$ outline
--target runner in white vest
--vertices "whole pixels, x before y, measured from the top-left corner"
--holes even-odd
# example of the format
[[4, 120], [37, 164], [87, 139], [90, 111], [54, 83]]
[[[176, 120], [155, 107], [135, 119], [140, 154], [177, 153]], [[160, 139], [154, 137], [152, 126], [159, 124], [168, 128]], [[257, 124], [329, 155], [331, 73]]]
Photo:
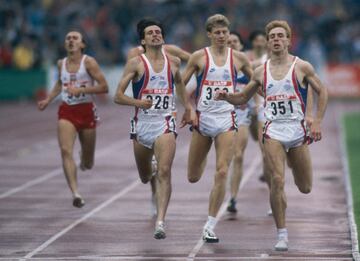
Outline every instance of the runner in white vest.
[[[176, 121], [172, 114], [173, 110], [172, 103], [174, 96], [174, 83], [176, 86], [177, 95], [185, 108], [185, 112], [182, 121], [183, 126], [187, 123], [193, 124], [191, 117], [191, 106], [188, 102], [185, 95], [185, 87], [182, 81], [179, 70], [180, 64], [180, 59], [169, 55], [165, 53], [162, 47], [164, 42], [162, 25], [158, 22], [153, 20], [145, 20], [138, 29], [141, 45], [144, 47], [145, 53], [132, 58], [127, 62], [116, 93], [115, 102], [119, 104], [126, 105], [135, 106], [135, 116], [131, 120], [131, 129], [130, 133], [134, 148], [135, 159], [141, 181], [147, 183], [154, 178], [156, 179], [156, 189], [157, 215], [155, 227], [154, 238], [159, 239], [163, 239], [166, 237], [164, 220], [171, 194], [171, 169], [173, 160], [175, 155]], [[157, 173], [153, 178], [151, 162], [154, 154], [158, 165]], [[130, 82], [132, 81], [134, 97], [129, 97], [124, 94]]]
[[208, 18], [205, 24], [208, 36], [211, 42], [211, 46], [194, 52], [191, 56], [183, 74], [184, 83], [187, 84], [193, 74], [196, 74], [198, 85], [196, 90], [198, 125], [194, 126], [193, 129], [188, 160], [188, 180], [192, 183], [198, 182], [203, 173], [206, 162], [207, 155], [214, 140], [216, 152], [216, 162], [215, 181], [210, 196], [209, 204], [208, 219], [203, 228], [203, 240], [210, 243], [220, 241], [213, 231], [216, 223], [216, 216], [224, 199], [227, 176], [228, 170], [233, 154], [234, 132], [237, 128], [236, 123], [236, 115], [234, 111], [234, 106], [224, 101], [214, 101], [214, 94], [219, 90], [229, 93], [234, 93], [238, 71], [242, 71], [249, 79], [253, 75], [249, 61], [243, 53], [228, 48], [227, 43], [229, 36], [229, 21], [224, 15], [217, 14]]
[[86, 203], [78, 191], [77, 180], [77, 170], [73, 156], [74, 143], [78, 133], [81, 146], [80, 161], [80, 170], [92, 169], [94, 162], [94, 158], [96, 135], [96, 124], [98, 119], [95, 106], [92, 95], [102, 93], [108, 92], [108, 85], [95, 59], [82, 53], [86, 45], [82, 34], [76, 31], [71, 31], [66, 35], [65, 42], [65, 46], [67, 53], [67, 57], [58, 61], [59, 78], [49, 95], [45, 100], [39, 102], [38, 106], [40, 110], [44, 110], [51, 101], [61, 93], [62, 101], [58, 114], [58, 138], [61, 151], [63, 167], [66, 178], [73, 195], [73, 205], [80, 208]]
[[[167, 53], [172, 56], [177, 57], [183, 62], [187, 62], [191, 54], [186, 51], [175, 45], [169, 44], [164, 44], [163, 46], [163, 50]], [[153, 216], [157, 216], [156, 199], [156, 179], [151, 179], [150, 183], [151, 185], [152, 194], [151, 199], [151, 212]], [[140, 45], [135, 47], [134, 47], [129, 50], [127, 56], [127, 61], [134, 57], [136, 57], [144, 53], [145, 51], [144, 47]], [[156, 175], [157, 171], [157, 163], [155, 157], [156, 156], [153, 156], [152, 161], [152, 171], [153, 175]], [[174, 98], [173, 103], [173, 112], [172, 112], [174, 117], [176, 118], [176, 114], [177, 112], [175, 104], [176, 104], [176, 100]], [[137, 28], [141, 28], [141, 24], [147, 21], [147, 19], [143, 19], [138, 22], [137, 27]]]
[[315, 141], [321, 140], [321, 124], [326, 108], [328, 96], [327, 91], [316, 74], [311, 64], [288, 53], [292, 31], [286, 21], [275, 21], [269, 23], [266, 27], [266, 32], [270, 53], [270, 58], [264, 65], [257, 68], [252, 79], [241, 94], [230, 94], [218, 91], [216, 99], [225, 100], [233, 104], [243, 104], [261, 88], [265, 99], [265, 115], [266, 121], [263, 136], [264, 148], [269, 167], [269, 171], [271, 179], [270, 198], [271, 206], [277, 229], [277, 242], [275, 246], [275, 251], [288, 251], [288, 233], [286, 228], [285, 213], [287, 203], [284, 189], [285, 179], [284, 169], [286, 156], [290, 162], [295, 182], [299, 190], [303, 193], [310, 193], [312, 186], [312, 171], [310, 154], [308, 149], [305, 118], [307, 90], [309, 86], [318, 94], [316, 115], [310, 129], [311, 138]]

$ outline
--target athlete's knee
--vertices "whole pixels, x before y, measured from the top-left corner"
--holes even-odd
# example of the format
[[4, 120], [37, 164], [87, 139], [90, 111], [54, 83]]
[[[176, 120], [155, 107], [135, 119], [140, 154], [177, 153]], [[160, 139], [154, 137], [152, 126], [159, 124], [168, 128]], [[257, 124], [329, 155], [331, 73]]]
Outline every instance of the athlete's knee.
[[167, 165], [166, 166], [162, 166], [158, 167], [157, 177], [159, 180], [159, 182], [161, 182], [165, 181], [170, 180], [171, 172], [171, 167]]
[[140, 179], [143, 184], [147, 184], [151, 179], [147, 177], [142, 177], [141, 175]]
[[140, 179], [143, 184], [146, 184], [153, 178], [151, 174], [143, 173], [140, 172], [139, 175]]
[[171, 170], [171, 166], [169, 165], [164, 165], [162, 166], [158, 166], [158, 176], [168, 176]]
[[312, 185], [310, 184], [306, 184], [304, 185], [298, 186], [299, 191], [305, 194], [309, 194], [310, 193], [312, 189]]
[[187, 176], [189, 183], [194, 183], [198, 182], [201, 178], [203, 171], [203, 169], [202, 168], [198, 166], [194, 168], [188, 166], [187, 175]]
[[234, 161], [239, 162], [237, 163], [242, 163], [243, 161], [243, 152], [239, 150], [236, 150], [234, 154]]
[[71, 148], [69, 147], [60, 145], [60, 148], [61, 154], [63, 158], [66, 157], [72, 157], [72, 153], [73, 153]]
[[85, 161], [87, 162], [83, 162], [84, 169], [85, 168], [89, 170], [93, 168], [94, 164], [94, 162], [92, 161]]
[[224, 166], [222, 167], [217, 168], [217, 169], [215, 177], [215, 182], [223, 182], [224, 180], [226, 181], [228, 170], [228, 168]]
[[188, 181], [191, 183], [195, 183], [199, 181], [200, 180], [200, 176], [196, 175], [192, 175], [188, 174]]
[[285, 182], [284, 178], [278, 175], [275, 175], [271, 177], [271, 189], [274, 190], [278, 191], [279, 190], [283, 190], [284, 188]]

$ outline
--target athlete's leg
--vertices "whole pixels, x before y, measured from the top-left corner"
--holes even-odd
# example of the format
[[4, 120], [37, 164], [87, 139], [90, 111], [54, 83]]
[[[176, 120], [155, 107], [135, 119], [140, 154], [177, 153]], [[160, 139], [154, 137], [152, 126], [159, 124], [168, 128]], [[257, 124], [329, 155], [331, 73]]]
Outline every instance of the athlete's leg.
[[260, 135], [259, 137], [258, 128], [258, 123], [259, 125], [257, 118], [257, 116], [256, 115], [252, 115], [251, 118], [250, 124], [249, 126], [249, 130], [250, 134], [254, 141], [258, 141], [261, 137]]
[[58, 122], [58, 140], [61, 152], [63, 169], [65, 174], [66, 179], [74, 198], [81, 198], [81, 197], [78, 191], [77, 182], [77, 168], [73, 156], [73, 151], [75, 139], [76, 139], [77, 131], [74, 125], [70, 122], [61, 118]]
[[284, 165], [286, 156], [284, 148], [280, 142], [272, 139], [265, 139], [264, 147], [266, 156], [266, 160], [269, 162], [268, 167], [269, 172], [271, 177], [270, 196], [270, 201], [273, 214], [275, 220], [276, 226], [279, 229], [285, 228], [285, 216], [286, 206], [287, 206], [284, 188], [285, 180]]
[[156, 139], [154, 147], [154, 151], [156, 159], [158, 163], [157, 184], [156, 188], [157, 198], [157, 209], [158, 213], [157, 217], [157, 221], [164, 221], [167, 209], [171, 194], [171, 169], [173, 161], [175, 155], [176, 145], [175, 137], [174, 133], [168, 133], [162, 135]]
[[85, 129], [80, 131], [79, 134], [79, 138], [81, 146], [81, 157], [80, 168], [83, 170], [90, 169], [93, 167], [94, 163], [94, 159], [96, 140], [96, 130], [95, 128], [93, 129]]
[[157, 180], [156, 182], [157, 166], [157, 162], [155, 156], [155, 154], [152, 158], [152, 177], [150, 181], [151, 189], [151, 210], [153, 217], [156, 217], [157, 215], [157, 207], [156, 190], [156, 186]]
[[226, 182], [228, 170], [233, 155], [234, 131], [229, 131], [220, 134], [215, 137], [216, 161], [216, 171], [214, 180], [214, 184], [210, 195], [209, 208], [209, 216], [216, 217], [217, 214], [224, 199], [225, 194]]
[[227, 174], [230, 163], [233, 156], [233, 152], [234, 132], [229, 130], [228, 132], [222, 133], [215, 137], [216, 163], [216, 171], [214, 179], [214, 184], [210, 194], [209, 203], [209, 209], [207, 222], [205, 224], [203, 230], [203, 240], [208, 243], [216, 243], [220, 241], [213, 231], [216, 223], [216, 217], [222, 203], [224, 199], [226, 186]]
[[258, 137], [259, 145], [261, 152], [262, 156], [263, 168], [263, 173], [261, 177], [260, 178], [261, 180], [266, 182], [270, 190], [271, 180], [271, 176], [270, 176], [268, 164], [266, 160], [264, 148], [263, 139], [263, 132], [264, 122], [260, 121], [258, 121]]
[[249, 127], [245, 125], [240, 125], [237, 132], [235, 132], [234, 143], [234, 147], [233, 168], [233, 172], [231, 176], [230, 185], [231, 199], [236, 200], [237, 195], [238, 193], [239, 187], [243, 174], [243, 162], [245, 149], [247, 145], [249, 133]]
[[212, 138], [201, 135], [198, 131], [194, 130], [192, 133], [192, 135], [189, 152], [188, 161], [188, 179], [190, 183], [194, 183], [200, 180], [206, 165], [206, 158], [209, 151], [212, 143]]
[[152, 179], [152, 169], [151, 162], [153, 154], [153, 149], [150, 149], [144, 146], [135, 140], [133, 141], [134, 153], [135, 159], [140, 179], [141, 179], [142, 183], [146, 184], [147, 183]]
[[295, 183], [301, 192], [306, 194], [311, 192], [312, 186], [312, 168], [311, 159], [308, 147], [306, 144], [301, 146], [290, 149], [288, 153], [288, 159], [292, 167], [292, 171], [294, 176]]

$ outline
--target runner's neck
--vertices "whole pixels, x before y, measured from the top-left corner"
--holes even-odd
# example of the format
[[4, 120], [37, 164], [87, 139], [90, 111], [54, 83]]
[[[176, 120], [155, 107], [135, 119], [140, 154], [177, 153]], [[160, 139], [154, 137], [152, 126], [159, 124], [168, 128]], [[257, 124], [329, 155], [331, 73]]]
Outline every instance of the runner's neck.
[[68, 53], [68, 56], [67, 57], [69, 62], [72, 63], [78, 63], [80, 62], [82, 57], [82, 53], [81, 52], [77, 52], [75, 53]]

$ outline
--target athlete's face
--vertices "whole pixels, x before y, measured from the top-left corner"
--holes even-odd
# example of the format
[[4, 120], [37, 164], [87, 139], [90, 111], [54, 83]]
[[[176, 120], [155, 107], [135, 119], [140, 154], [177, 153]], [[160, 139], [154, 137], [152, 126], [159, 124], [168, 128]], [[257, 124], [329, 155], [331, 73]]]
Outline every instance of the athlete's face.
[[144, 33], [144, 39], [141, 40], [141, 44], [143, 45], [152, 46], [158, 46], [164, 44], [164, 40], [162, 34], [161, 28], [155, 25], [153, 25], [145, 28]]
[[211, 32], [208, 32], [208, 36], [210, 39], [212, 44], [220, 46], [226, 46], [228, 41], [229, 35], [230, 35], [228, 27], [224, 26], [216, 26], [212, 28]]
[[280, 27], [276, 27], [271, 30], [268, 35], [268, 45], [271, 51], [275, 53], [282, 52], [283, 50], [287, 50], [290, 44], [290, 40], [287, 36], [286, 31], [284, 28]]
[[68, 33], [65, 38], [65, 48], [67, 52], [81, 52], [82, 49], [85, 48], [85, 44], [82, 41], [82, 35], [78, 32], [74, 31]]
[[256, 36], [252, 43], [252, 46], [254, 50], [257, 50], [262, 51], [266, 50], [267, 45], [267, 41], [265, 36], [263, 35], [260, 35]]
[[228, 39], [227, 43], [229, 47], [235, 50], [240, 51], [242, 50], [244, 46], [243, 45], [240, 41], [237, 35], [233, 34], [230, 34]]

